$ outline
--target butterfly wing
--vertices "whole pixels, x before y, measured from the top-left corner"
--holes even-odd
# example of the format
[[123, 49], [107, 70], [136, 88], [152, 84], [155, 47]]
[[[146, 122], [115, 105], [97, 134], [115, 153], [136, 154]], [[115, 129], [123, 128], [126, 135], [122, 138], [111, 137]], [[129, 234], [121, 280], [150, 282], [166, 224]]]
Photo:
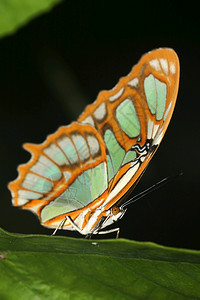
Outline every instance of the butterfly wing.
[[[39, 145], [31, 144], [25, 144], [23, 147], [31, 153], [31, 158], [28, 163], [18, 166], [19, 175], [17, 179], [9, 184], [13, 199], [13, 206], [19, 206], [24, 209], [28, 209], [37, 214], [42, 224], [49, 227], [57, 227], [59, 223], [67, 213], [72, 212], [70, 216], [74, 219], [92, 202], [98, 201], [99, 197], [106, 197], [108, 184], [106, 155], [104, 143], [100, 135], [95, 128], [74, 122], [70, 125], [61, 127], [53, 134], [48, 136], [45, 142]], [[68, 229], [75, 229], [68, 226]]]
[[102, 136], [106, 146], [107, 163], [108, 161], [109, 195], [105, 202], [107, 204], [104, 209], [108, 209], [120, 199], [131, 189], [141, 176], [160, 143], [164, 135], [167, 128], [173, 112], [177, 96], [179, 83], [179, 61], [175, 52], [172, 49], [165, 48], [152, 51], [143, 56], [138, 64], [134, 67], [128, 76], [121, 78], [118, 84], [110, 91], [102, 91], [97, 98], [96, 103], [87, 107], [85, 111], [77, 121], [95, 126]]
[[[121, 78], [118, 84], [110, 91], [102, 91], [95, 102], [87, 107], [77, 121], [67, 126], [61, 127], [53, 134], [47, 137], [46, 141], [40, 145], [25, 144], [25, 149], [31, 152], [31, 159], [27, 164], [19, 166], [18, 170], [19, 174], [18, 178], [9, 184], [13, 199], [13, 205], [30, 210], [37, 214], [42, 224], [49, 227], [57, 227], [60, 221], [68, 214], [80, 229], [86, 227], [85, 234], [97, 225], [106, 210], [118, 201], [131, 189], [141, 176], [165, 133], [175, 106], [179, 80], [179, 63], [176, 53], [170, 49], [157, 49], [143, 56], [140, 61], [132, 70], [128, 76]], [[98, 218], [92, 223], [91, 228], [88, 224], [92, 214], [100, 205], [103, 212], [98, 214]], [[75, 229], [70, 222], [65, 222], [64, 227], [71, 230]]]

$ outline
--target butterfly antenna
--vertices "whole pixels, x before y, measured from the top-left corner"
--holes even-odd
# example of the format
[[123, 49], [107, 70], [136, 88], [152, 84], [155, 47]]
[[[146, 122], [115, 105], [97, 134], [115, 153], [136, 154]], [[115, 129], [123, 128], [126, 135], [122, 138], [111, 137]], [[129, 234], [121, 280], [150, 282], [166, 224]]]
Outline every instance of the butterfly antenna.
[[122, 209], [127, 206], [133, 203], [149, 194], [158, 189], [162, 186], [171, 181], [175, 179], [175, 178], [183, 175], [183, 172], [180, 172], [180, 173], [173, 176], [170, 176], [163, 179], [153, 185], [145, 190], [134, 196], [127, 201], [123, 204], [121, 206]]

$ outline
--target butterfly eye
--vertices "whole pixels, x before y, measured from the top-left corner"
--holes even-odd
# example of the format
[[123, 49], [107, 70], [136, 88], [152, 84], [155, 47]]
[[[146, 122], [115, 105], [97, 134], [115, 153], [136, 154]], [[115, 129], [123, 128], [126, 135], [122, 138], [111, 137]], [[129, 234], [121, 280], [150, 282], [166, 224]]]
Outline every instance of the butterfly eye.
[[112, 213], [113, 215], [117, 215], [118, 214], [120, 210], [119, 207], [115, 206], [113, 206], [112, 209]]

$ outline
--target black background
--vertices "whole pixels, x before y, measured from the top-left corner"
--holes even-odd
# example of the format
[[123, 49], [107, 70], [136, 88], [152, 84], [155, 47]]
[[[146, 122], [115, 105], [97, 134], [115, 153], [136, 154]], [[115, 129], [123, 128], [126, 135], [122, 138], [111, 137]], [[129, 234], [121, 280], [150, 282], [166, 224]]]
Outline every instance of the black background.
[[[198, 15], [198, 9], [187, 3], [180, 6], [174, 1], [168, 1], [161, 5], [160, 1], [149, 2], [121, 1], [117, 4], [113, 1], [64, 1], [49, 13], [37, 18], [13, 35], [0, 40], [0, 154], [0, 227], [11, 232], [49, 234], [53, 231], [42, 227], [37, 219], [31, 212], [12, 207], [10, 193], [7, 188], [7, 183], [17, 177], [17, 165], [26, 162], [30, 156], [21, 146], [24, 142], [42, 143], [47, 134], [54, 132], [60, 125], [65, 125], [76, 119], [86, 105], [94, 101], [99, 91], [103, 89], [111, 89], [117, 82], [120, 77], [126, 75], [145, 52], [160, 47], [173, 47], [180, 58], [181, 70], [180, 86], [177, 103], [170, 125], [163, 141], [142, 179], [133, 194], [143, 190], [163, 178], [183, 171], [184, 175], [130, 206], [128, 212], [118, 224], [121, 229], [120, 237], [144, 241], [151, 241], [170, 246], [200, 249], [200, 238], [199, 155], [199, 144], [200, 129], [199, 122], [200, 96], [199, 89], [200, 45]], [[58, 233], [70, 236], [79, 236], [79, 234], [66, 231]]]

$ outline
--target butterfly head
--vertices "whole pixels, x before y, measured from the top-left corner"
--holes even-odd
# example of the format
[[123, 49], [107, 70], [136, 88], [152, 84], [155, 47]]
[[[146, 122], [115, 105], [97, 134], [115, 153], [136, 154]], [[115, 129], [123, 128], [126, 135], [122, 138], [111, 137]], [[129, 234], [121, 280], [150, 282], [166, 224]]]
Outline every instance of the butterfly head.
[[115, 205], [108, 210], [108, 214], [106, 218], [105, 218], [101, 227], [102, 228], [106, 227], [112, 224], [117, 221], [123, 217], [127, 209], [123, 209], [122, 207], [119, 207]]

